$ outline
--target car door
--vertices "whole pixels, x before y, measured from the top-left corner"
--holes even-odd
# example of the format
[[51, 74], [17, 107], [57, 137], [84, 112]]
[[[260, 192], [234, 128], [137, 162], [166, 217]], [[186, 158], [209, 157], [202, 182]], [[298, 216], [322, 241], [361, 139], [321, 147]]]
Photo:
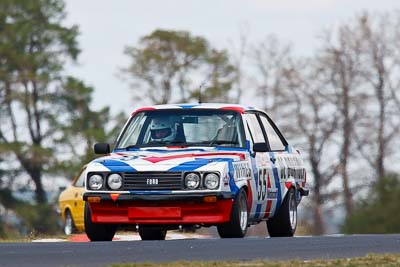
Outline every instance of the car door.
[[[282, 191], [284, 194], [287, 190], [286, 183], [289, 183], [289, 186], [293, 181], [296, 185], [300, 185], [303, 187], [306, 181], [306, 170], [304, 164], [300, 155], [298, 151], [293, 151], [277, 127], [270, 118], [269, 118], [264, 114], [259, 116], [260, 117], [267, 135], [267, 138], [270, 145], [271, 150], [271, 154], [276, 158], [276, 165], [280, 171], [280, 179]], [[299, 192], [297, 192], [297, 197], [300, 198]]]
[[81, 170], [81, 171], [78, 178], [73, 185], [72, 200], [71, 210], [75, 225], [78, 227], [83, 226], [84, 222], [84, 203], [83, 199], [85, 174], [85, 168]]
[[267, 191], [268, 197], [268, 201], [272, 199], [272, 203], [271, 208], [264, 216], [264, 218], [272, 217], [275, 213], [279, 209], [284, 197], [285, 191], [286, 193], [285, 186], [286, 176], [288, 168], [293, 160], [293, 155], [288, 154], [288, 146], [287, 142], [271, 119], [266, 115], [262, 113], [259, 113], [258, 116], [263, 128], [266, 139], [269, 145], [269, 158], [273, 174], [273, 179], [275, 184], [274, 188], [269, 188]]
[[[250, 184], [252, 195], [249, 217], [253, 220], [261, 220], [266, 217], [268, 218], [271, 213], [275, 211], [275, 206], [277, 205], [279, 186], [278, 174], [274, 164], [271, 164], [270, 153], [268, 152], [254, 152], [251, 157], [253, 172], [253, 179], [249, 182]], [[257, 112], [245, 113], [246, 123], [250, 134], [251, 148], [256, 143], [260, 144], [261, 143], [268, 144], [266, 137], [265, 131], [260, 120]]]

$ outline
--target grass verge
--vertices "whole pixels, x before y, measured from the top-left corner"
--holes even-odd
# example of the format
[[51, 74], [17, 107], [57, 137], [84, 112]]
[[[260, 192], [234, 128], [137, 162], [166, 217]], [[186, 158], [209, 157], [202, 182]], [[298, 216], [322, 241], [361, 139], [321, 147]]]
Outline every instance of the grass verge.
[[18, 235], [14, 236], [5, 238], [0, 238], [0, 243], [23, 243], [32, 242], [36, 240], [47, 239], [58, 239], [67, 241], [70, 236], [67, 236], [63, 234], [56, 235], [36, 234], [29, 234], [24, 236]]
[[255, 261], [215, 261], [211, 262], [205, 261], [201, 261], [191, 262], [185, 261], [166, 263], [141, 263], [119, 264], [109, 265], [113, 267], [157, 267], [161, 266], [166, 267], [235, 267], [312, 267], [355, 267], [360, 266], [375, 267], [395, 267], [400, 266], [400, 254], [370, 254], [365, 257], [346, 259], [318, 260], [313, 260], [305, 261], [301, 260], [281, 261], [253, 260]]

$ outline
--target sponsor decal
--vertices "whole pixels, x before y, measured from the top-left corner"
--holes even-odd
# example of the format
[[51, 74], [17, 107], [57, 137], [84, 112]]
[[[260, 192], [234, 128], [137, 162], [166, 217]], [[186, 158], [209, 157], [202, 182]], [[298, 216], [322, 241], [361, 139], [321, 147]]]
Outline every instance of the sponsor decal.
[[248, 163], [249, 162], [235, 162], [233, 163], [234, 175], [234, 179], [235, 181], [245, 179], [250, 179], [251, 177], [251, 169]]
[[291, 177], [292, 177], [297, 180], [304, 180], [305, 178], [306, 172], [305, 168], [296, 168], [289, 167], [285, 168], [282, 168], [280, 169], [281, 173], [281, 177], [279, 177], [283, 180], [285, 180]]
[[223, 179], [223, 182], [224, 186], [228, 186], [229, 184], [229, 176], [230, 175], [226, 174]]
[[268, 188], [267, 193], [267, 198], [269, 199], [273, 199], [277, 198], [277, 189], [275, 188]]

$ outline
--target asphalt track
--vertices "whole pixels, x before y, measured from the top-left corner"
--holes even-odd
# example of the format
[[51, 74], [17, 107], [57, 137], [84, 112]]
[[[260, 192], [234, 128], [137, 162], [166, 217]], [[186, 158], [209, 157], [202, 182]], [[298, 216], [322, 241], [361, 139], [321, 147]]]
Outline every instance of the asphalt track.
[[261, 259], [276, 260], [299, 259], [306, 260], [320, 258], [346, 258], [364, 256], [369, 253], [400, 253], [400, 234], [395, 235], [366, 235], [344, 236], [301, 237], [289, 238], [259, 238], [229, 239], [193, 239], [158, 241], [131, 241], [84, 243], [70, 243], [66, 242], [56, 243], [0, 243], [0, 266], [89, 266], [103, 266], [115, 263], [142, 262], [164, 262], [182, 260], [199, 260], [204, 261], [227, 260], [246, 260]]

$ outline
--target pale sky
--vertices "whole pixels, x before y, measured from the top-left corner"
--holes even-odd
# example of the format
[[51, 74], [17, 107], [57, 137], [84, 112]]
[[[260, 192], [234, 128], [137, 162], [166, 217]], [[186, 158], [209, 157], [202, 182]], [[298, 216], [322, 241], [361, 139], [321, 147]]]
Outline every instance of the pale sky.
[[[365, 10], [372, 12], [387, 12], [400, 8], [400, 0], [196, 0], [146, 0], [142, 1], [134, 0], [118, 0], [114, 1], [96, 0], [66, 0], [67, 18], [66, 24], [78, 24], [81, 33], [78, 39], [82, 52], [76, 65], [67, 65], [67, 71], [95, 88], [93, 107], [99, 108], [109, 104], [114, 114], [120, 111], [128, 113], [144, 103], [133, 103], [133, 93], [129, 88], [128, 83], [117, 77], [118, 68], [127, 66], [129, 61], [123, 53], [124, 47], [136, 45], [140, 37], [148, 34], [156, 29], [187, 30], [193, 34], [205, 37], [213, 45], [219, 48], [230, 48], [230, 40], [238, 41], [240, 26], [246, 24], [249, 30], [249, 39], [253, 42], [260, 41], [270, 34], [274, 34], [283, 41], [292, 43], [296, 53], [310, 54], [315, 50], [318, 43], [316, 36], [324, 29], [331, 28], [350, 19]], [[241, 103], [251, 105], [254, 103]]]

